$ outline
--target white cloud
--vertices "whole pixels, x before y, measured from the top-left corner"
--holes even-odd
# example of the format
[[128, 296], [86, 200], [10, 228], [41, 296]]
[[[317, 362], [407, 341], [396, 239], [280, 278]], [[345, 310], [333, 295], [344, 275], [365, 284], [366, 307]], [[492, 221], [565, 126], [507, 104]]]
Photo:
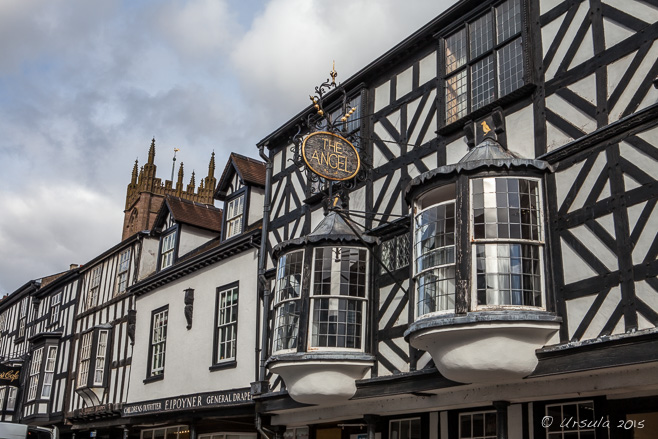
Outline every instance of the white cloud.
[[[0, 203], [3, 207], [3, 213], [0, 217], [0, 257], [3, 275], [0, 284], [0, 295], [12, 292], [8, 288], [17, 287], [32, 279], [64, 271], [73, 263], [84, 263], [96, 256], [102, 249], [110, 247], [120, 241], [121, 228], [116, 226], [118, 217], [122, 217], [122, 205], [103, 195], [75, 184], [63, 185], [51, 185], [43, 182], [35, 185], [29, 185], [30, 198], [0, 191]], [[89, 246], [89, 242], [97, 242], [100, 246]]]

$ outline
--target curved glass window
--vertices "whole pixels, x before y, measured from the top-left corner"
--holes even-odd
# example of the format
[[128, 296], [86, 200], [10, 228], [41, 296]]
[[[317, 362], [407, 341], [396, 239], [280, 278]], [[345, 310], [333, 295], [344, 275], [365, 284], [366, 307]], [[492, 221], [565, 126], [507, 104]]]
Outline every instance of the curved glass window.
[[414, 219], [414, 268], [417, 304], [417, 316], [440, 311], [454, 311], [455, 292], [455, 200], [449, 200], [426, 208], [416, 215]]
[[311, 294], [311, 333], [310, 348], [336, 348], [363, 349], [364, 326], [367, 300], [367, 250], [363, 248], [337, 247], [322, 247], [314, 249], [313, 272]]
[[279, 259], [276, 279], [275, 296], [275, 323], [273, 345], [273, 352], [296, 349], [299, 329], [300, 304], [303, 264], [303, 249], [283, 255]]
[[542, 242], [540, 195], [540, 182], [534, 179], [493, 177], [472, 180], [472, 201], [473, 221], [472, 236], [476, 283], [476, 302], [478, 306], [512, 305], [542, 307]]

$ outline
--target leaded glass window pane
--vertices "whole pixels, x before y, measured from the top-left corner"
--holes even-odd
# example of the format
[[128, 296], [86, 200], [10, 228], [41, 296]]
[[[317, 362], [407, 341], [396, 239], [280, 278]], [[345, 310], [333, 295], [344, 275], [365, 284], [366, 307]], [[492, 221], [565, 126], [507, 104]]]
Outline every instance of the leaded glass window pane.
[[[390, 271], [394, 271], [405, 267], [409, 265], [410, 260], [409, 249], [410, 251], [409, 234], [403, 234], [385, 241], [381, 245], [381, 260], [384, 266]], [[385, 273], [387, 271], [381, 266], [381, 274]]]
[[296, 251], [280, 256], [278, 264], [275, 291], [275, 324], [273, 338], [273, 351], [296, 349], [299, 326], [299, 311], [300, 307], [299, 300], [301, 294], [304, 251]]
[[471, 59], [475, 58], [493, 48], [494, 41], [493, 40], [492, 13], [490, 12], [469, 24], [470, 40], [470, 55]]
[[360, 248], [338, 247], [321, 247], [314, 250], [314, 266], [312, 292], [312, 312], [311, 345], [315, 347], [328, 347], [362, 349], [363, 316], [365, 312], [367, 284], [367, 250]]
[[445, 56], [446, 62], [446, 73], [450, 73], [464, 65], [467, 60], [467, 41], [465, 28], [446, 38]]
[[467, 114], [468, 108], [467, 98], [468, 88], [467, 71], [463, 70], [446, 80], [445, 98], [446, 104], [446, 122], [449, 123], [457, 120]]
[[518, 38], [500, 49], [498, 52], [499, 88], [501, 97], [517, 89], [523, 85], [523, 51], [521, 38]]
[[521, 17], [521, 6], [519, 0], [509, 0], [496, 8], [497, 37], [497, 41], [499, 44], [521, 31], [522, 22]]
[[494, 58], [492, 54], [474, 64], [471, 69], [472, 109], [475, 110], [491, 102], [495, 99], [495, 83]]

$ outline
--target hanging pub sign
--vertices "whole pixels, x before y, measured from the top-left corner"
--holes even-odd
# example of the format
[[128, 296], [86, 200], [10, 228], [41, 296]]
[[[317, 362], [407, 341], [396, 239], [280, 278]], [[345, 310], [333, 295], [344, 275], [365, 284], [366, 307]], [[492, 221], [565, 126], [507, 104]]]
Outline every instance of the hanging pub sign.
[[325, 131], [320, 131], [311, 134], [305, 138], [302, 144], [302, 155], [305, 162], [309, 169], [316, 174], [326, 179], [336, 181], [348, 180], [354, 177], [358, 173], [360, 166], [360, 157], [354, 145], [344, 138], [339, 135]]
[[4, 365], [0, 364], [0, 386], [8, 385], [13, 386], [19, 386], [20, 367], [11, 367]]

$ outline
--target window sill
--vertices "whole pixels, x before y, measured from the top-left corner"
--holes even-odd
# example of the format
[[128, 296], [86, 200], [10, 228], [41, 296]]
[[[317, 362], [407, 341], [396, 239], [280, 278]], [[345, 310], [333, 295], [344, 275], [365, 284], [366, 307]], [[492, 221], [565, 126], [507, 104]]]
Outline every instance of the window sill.
[[164, 373], [159, 375], [149, 377], [143, 380], [143, 383], [146, 384], [153, 382], [160, 381], [164, 379]]
[[212, 372], [220, 370], [228, 369], [237, 367], [237, 361], [233, 360], [229, 360], [231, 361], [228, 361], [216, 364], [209, 367], [209, 371]]

